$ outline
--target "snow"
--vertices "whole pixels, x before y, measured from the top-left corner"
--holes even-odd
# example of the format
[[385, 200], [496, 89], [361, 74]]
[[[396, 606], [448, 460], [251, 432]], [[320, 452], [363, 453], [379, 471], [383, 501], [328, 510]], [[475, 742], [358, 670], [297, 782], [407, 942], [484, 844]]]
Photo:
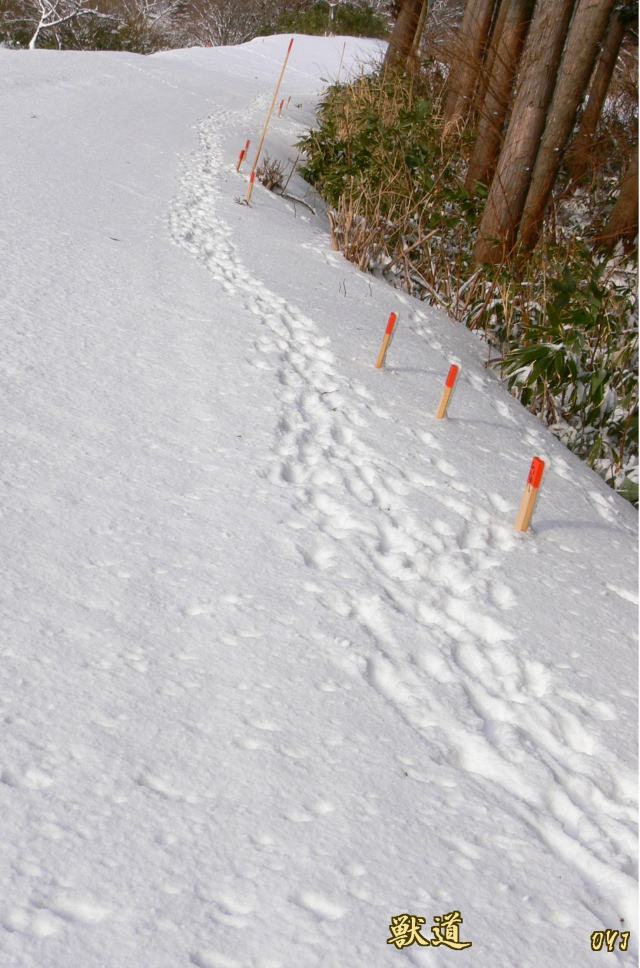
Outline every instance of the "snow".
[[[4, 175], [0, 208], [3, 405], [0, 812], [0, 964], [17, 968], [332, 968], [469, 963], [500, 968], [636, 962], [637, 528], [635, 512], [504, 391], [482, 364], [487, 347], [457, 323], [362, 273], [330, 249], [326, 219], [256, 187], [252, 208], [236, 204], [248, 185], [234, 165], [246, 137], [256, 146], [288, 39], [270, 36], [236, 48], [171, 52], [147, 58], [116, 54], [0, 51]], [[291, 161], [325, 82], [336, 75], [345, 39], [297, 37], [282, 92], [292, 103], [268, 134], [267, 152]], [[399, 950], [386, 943], [393, 915], [424, 916], [426, 938], [435, 917], [459, 909], [467, 952], [415, 945]], [[532, 532], [516, 535], [513, 523], [533, 454], [548, 462]], [[630, 952], [594, 955], [589, 948], [592, 931], [631, 930]], [[446, 421], [432, 417], [451, 361], [462, 369]], [[379, 52], [378, 42], [346, 40], [345, 69], [357, 70]], [[385, 371], [372, 367], [390, 310], [400, 317]], [[314, 201], [296, 175], [288, 189]]]

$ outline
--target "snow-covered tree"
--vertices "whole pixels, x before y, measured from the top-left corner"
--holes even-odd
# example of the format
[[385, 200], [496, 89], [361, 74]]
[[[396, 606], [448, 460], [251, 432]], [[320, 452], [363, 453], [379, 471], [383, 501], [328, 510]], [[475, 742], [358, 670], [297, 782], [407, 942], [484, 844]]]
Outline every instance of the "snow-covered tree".
[[17, 4], [3, 10], [2, 26], [5, 33], [12, 33], [30, 49], [35, 49], [43, 37], [53, 35], [56, 39], [57, 45], [61, 46], [60, 37], [63, 30], [82, 18], [92, 18], [114, 22], [115, 18], [110, 14], [100, 11], [88, 0], [22, 0]]

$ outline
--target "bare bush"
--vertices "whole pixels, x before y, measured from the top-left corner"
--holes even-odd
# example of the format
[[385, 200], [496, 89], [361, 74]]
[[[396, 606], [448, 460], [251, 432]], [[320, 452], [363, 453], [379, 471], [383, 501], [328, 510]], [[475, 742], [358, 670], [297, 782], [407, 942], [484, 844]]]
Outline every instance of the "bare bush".
[[234, 45], [244, 43], [269, 27], [282, 13], [300, 8], [304, 4], [299, 0], [184, 0], [181, 7], [180, 24], [187, 45], [209, 46]]
[[183, 8], [181, 23], [187, 42], [194, 45], [207, 47], [240, 44], [254, 36], [259, 23], [259, 18], [255, 3], [250, 2], [240, 3], [235, 0], [191, 0]]
[[169, 46], [175, 46], [177, 16], [182, 0], [6, 0], [0, 6], [0, 38], [10, 45], [32, 49], [39, 47], [56, 47], [60, 49], [100, 49], [131, 50], [141, 53], [147, 53]]
[[101, 12], [87, 0], [20, 0], [19, 3], [4, 5], [0, 15], [0, 28], [6, 40], [11, 40], [19, 46], [25, 46], [33, 50], [46, 37], [49, 44], [54, 43], [59, 47], [63, 46], [62, 40], [64, 33], [78, 27], [81, 19], [106, 20], [114, 24], [114, 19], [111, 15]]
[[256, 171], [256, 175], [258, 179], [268, 190], [272, 191], [283, 188], [284, 180], [284, 170], [281, 162], [265, 153], [265, 156]]

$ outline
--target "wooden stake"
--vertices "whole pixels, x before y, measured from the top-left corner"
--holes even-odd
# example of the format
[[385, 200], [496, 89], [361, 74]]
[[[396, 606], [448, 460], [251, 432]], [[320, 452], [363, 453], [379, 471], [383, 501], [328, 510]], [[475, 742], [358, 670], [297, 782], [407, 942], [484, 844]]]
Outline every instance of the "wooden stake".
[[287, 99], [287, 108], [288, 110], [291, 100], [291, 94]]
[[250, 203], [255, 179], [255, 174], [266, 136], [268, 128], [275, 106], [281, 85], [295, 39], [291, 38], [280, 74], [276, 84], [272, 100], [265, 123], [252, 168], [252, 173], [253, 177], [250, 181], [245, 202]]
[[522, 499], [515, 525], [515, 530], [522, 532], [526, 532], [529, 528], [533, 514], [545, 467], [544, 461], [538, 457], [534, 457], [531, 464], [526, 487]]
[[336, 85], [339, 83], [339, 79], [342, 67], [346, 46], [346, 40], [343, 44], [338, 70], [335, 83]]
[[395, 312], [391, 312], [375, 366], [376, 368], [380, 368], [384, 365], [388, 349], [392, 340], [397, 319], [397, 316]]
[[446, 416], [449, 403], [458, 376], [459, 368], [456, 364], [451, 364], [445, 383], [445, 387], [436, 414], [436, 419], [442, 419]]
[[238, 160], [237, 164], [236, 169], [239, 172], [242, 164], [247, 155], [250, 144], [250, 140], [248, 138], [243, 149], [241, 149]]
[[285, 104], [285, 99], [283, 98], [280, 102], [278, 112], [278, 117], [281, 117], [284, 104]]

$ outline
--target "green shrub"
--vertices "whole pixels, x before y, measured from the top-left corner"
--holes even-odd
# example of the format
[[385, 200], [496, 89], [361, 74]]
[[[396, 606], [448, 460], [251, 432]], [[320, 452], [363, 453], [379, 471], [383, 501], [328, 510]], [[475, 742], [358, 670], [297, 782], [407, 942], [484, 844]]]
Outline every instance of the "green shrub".
[[409, 77], [380, 72], [347, 85], [330, 87], [320, 105], [317, 129], [309, 132], [298, 144], [306, 155], [302, 172], [328, 202], [335, 242], [350, 260], [440, 307], [484, 335], [491, 348], [492, 362], [506, 379], [512, 393], [549, 425], [552, 431], [624, 495], [636, 500], [638, 383], [637, 374], [637, 306], [634, 267], [621, 258], [605, 261], [578, 238], [571, 210], [544, 234], [538, 249], [496, 268], [475, 266], [472, 256], [486, 189], [471, 197], [464, 186], [471, 131], [446, 133], [440, 117], [440, 91], [428, 70]]
[[547, 298], [531, 314], [529, 326], [515, 330], [500, 362], [512, 392], [530, 409], [541, 414], [571, 449], [601, 473], [610, 484], [628, 492], [632, 481], [624, 471], [637, 452], [638, 387], [637, 373], [638, 333], [633, 319], [635, 298], [633, 289], [610, 280], [604, 285], [605, 263], [597, 261], [590, 252], [582, 250], [563, 271], [561, 276], [549, 280]]

